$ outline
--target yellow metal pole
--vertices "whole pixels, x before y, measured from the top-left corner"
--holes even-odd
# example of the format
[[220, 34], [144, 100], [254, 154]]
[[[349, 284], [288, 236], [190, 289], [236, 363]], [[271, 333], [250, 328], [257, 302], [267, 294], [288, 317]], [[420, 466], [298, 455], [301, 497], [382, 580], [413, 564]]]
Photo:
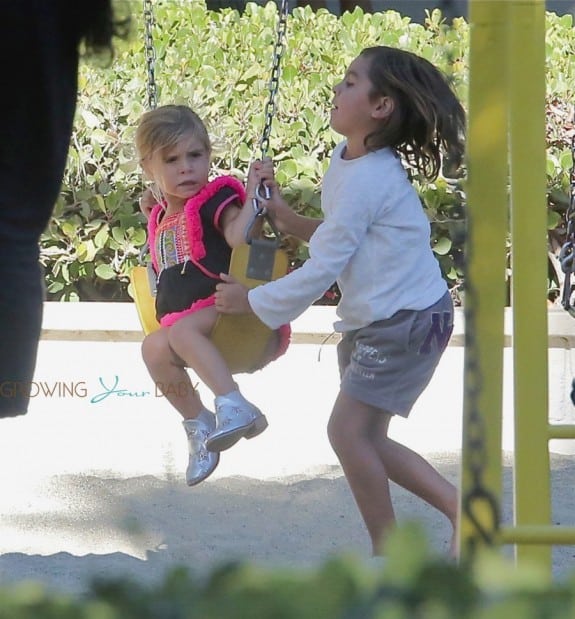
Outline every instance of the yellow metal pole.
[[503, 366], [506, 247], [508, 228], [508, 96], [507, 91], [508, 73], [506, 32], [507, 3], [487, 0], [471, 0], [469, 5], [470, 25], [470, 40], [469, 121], [467, 146], [468, 166], [468, 222], [466, 290], [464, 305], [466, 338], [465, 360], [460, 525], [460, 553], [462, 559], [471, 558], [477, 549], [497, 543], [502, 486], [501, 446]]
[[[545, 0], [511, 0], [509, 4], [510, 44], [510, 120], [512, 267], [513, 346], [514, 368], [514, 518], [516, 526], [551, 524], [549, 453], [548, 444], [548, 401], [547, 244], [545, 118]], [[535, 561], [546, 566], [551, 577], [551, 546], [542, 544], [516, 545], [517, 563]]]

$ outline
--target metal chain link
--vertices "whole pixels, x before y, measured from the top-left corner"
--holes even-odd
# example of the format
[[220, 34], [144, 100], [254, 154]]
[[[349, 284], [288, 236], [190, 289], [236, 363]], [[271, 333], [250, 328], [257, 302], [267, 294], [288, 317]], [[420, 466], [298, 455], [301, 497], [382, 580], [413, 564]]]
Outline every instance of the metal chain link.
[[156, 57], [154, 43], [153, 39], [154, 19], [152, 0], [143, 0], [143, 8], [145, 28], [145, 52], [147, 71], [147, 87], [148, 105], [149, 109], [155, 109], [157, 106], [157, 88], [155, 78], [155, 69]]
[[570, 200], [569, 213], [572, 221], [575, 216], [575, 108], [574, 106], [573, 123], [573, 130], [571, 142], [571, 150], [572, 164], [570, 176]]
[[[274, 49], [271, 76], [269, 84], [269, 97], [264, 110], [265, 121], [263, 131], [259, 143], [259, 148], [262, 158], [266, 157], [269, 147], [269, 141], [273, 120], [276, 110], [276, 96], [279, 88], [280, 66], [284, 48], [284, 43], [287, 26], [287, 18], [289, 11], [289, 5], [288, 0], [282, 0], [279, 15], [276, 33], [276, 40]], [[155, 77], [155, 70], [156, 56], [153, 38], [153, 30], [155, 25], [153, 9], [153, 0], [143, 0], [143, 8], [145, 27], [145, 52], [148, 78], [147, 83], [148, 107], [154, 110], [157, 106], [157, 87]]]
[[[283, 53], [289, 7], [288, 0], [281, 0], [281, 5], [279, 9], [279, 17], [276, 32], [276, 40], [274, 49], [271, 76], [269, 84], [269, 97], [264, 110], [265, 120], [261, 138], [258, 144], [262, 159], [267, 156], [273, 119], [276, 112], [276, 96], [279, 88], [280, 66]], [[145, 28], [145, 53], [148, 79], [147, 84], [148, 105], [149, 109], [155, 109], [157, 105], [157, 89], [155, 75], [156, 56], [153, 37], [153, 31], [155, 23], [153, 9], [153, 0], [143, 0], [143, 8]], [[269, 199], [269, 195], [262, 196], [258, 195], [253, 199], [254, 219], [266, 215], [265, 209], [260, 206], [259, 201], [263, 196]], [[249, 238], [250, 232], [253, 223], [252, 221], [246, 232], [246, 239]], [[279, 232], [272, 226], [273, 231], [279, 238]]]
[[[155, 24], [152, 0], [143, 0], [143, 10], [145, 31], [144, 36], [144, 43], [147, 74], [147, 84], [146, 89], [148, 100], [148, 107], [151, 111], [157, 107], [157, 89], [155, 77], [155, 72], [156, 56], [153, 35], [153, 31]], [[146, 260], [144, 255], [149, 254], [149, 245], [147, 240], [146, 243], [142, 246], [139, 258], [140, 265], [145, 265], [148, 269], [148, 275], [153, 296], [155, 296], [155, 283], [157, 276], [153, 271], [151, 260]], [[154, 183], [149, 187], [155, 196]], [[142, 183], [144, 179], [142, 176]]]
[[573, 130], [571, 138], [571, 164], [569, 187], [569, 204], [566, 213], [566, 239], [559, 253], [559, 259], [564, 276], [562, 299], [562, 306], [571, 316], [575, 317], [575, 308], [573, 304], [573, 300], [574, 286], [571, 279], [575, 271], [575, 107], [574, 105], [573, 118]]
[[[480, 412], [480, 396], [483, 386], [480, 362], [480, 353], [476, 335], [476, 312], [478, 304], [478, 296], [468, 276], [466, 283], [465, 342], [465, 394], [468, 412], [468, 425], [464, 436], [466, 460], [465, 467], [471, 478], [470, 488], [462, 495], [462, 510], [474, 528], [473, 536], [468, 539], [470, 553], [473, 554], [477, 549], [479, 538], [490, 547], [495, 543], [494, 537], [499, 527], [500, 511], [497, 499], [485, 486], [483, 478], [487, 464], [487, 452], [484, 420]], [[479, 514], [487, 512], [490, 520], [488, 525]], [[471, 229], [471, 216], [468, 214], [468, 229]]]
[[[288, 0], [282, 0], [279, 10], [279, 16], [276, 31], [276, 40], [273, 55], [271, 75], [269, 85], [269, 97], [264, 110], [264, 126], [259, 143], [260, 157], [265, 158], [268, 153], [272, 124], [276, 111], [276, 96], [279, 88], [280, 66], [283, 53], [289, 7]], [[268, 187], [259, 185], [256, 189], [256, 194], [252, 200], [252, 205], [254, 212], [252, 221], [247, 227], [245, 236], [246, 242], [250, 242], [251, 230], [257, 218], [267, 216], [267, 209], [261, 205], [261, 200], [270, 198], [270, 191]], [[279, 232], [275, 227], [271, 219], [267, 217], [268, 222], [276, 238], [280, 238]]]
[[264, 126], [261, 138], [259, 142], [259, 148], [262, 158], [266, 157], [269, 147], [269, 141], [272, 123], [276, 110], [276, 101], [275, 101], [279, 86], [280, 65], [284, 47], [284, 42], [287, 25], [287, 20], [289, 5], [287, 0], [282, 0], [276, 32], [276, 41], [273, 54], [273, 60], [271, 76], [269, 86], [269, 98], [264, 110], [265, 120]]

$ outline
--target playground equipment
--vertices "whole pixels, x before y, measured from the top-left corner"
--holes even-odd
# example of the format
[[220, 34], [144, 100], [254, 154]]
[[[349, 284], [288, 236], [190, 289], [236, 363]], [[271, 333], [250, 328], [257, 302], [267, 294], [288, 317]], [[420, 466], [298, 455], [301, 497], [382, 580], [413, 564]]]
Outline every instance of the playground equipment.
[[[268, 221], [274, 237], [255, 238], [253, 232], [257, 220], [267, 216], [258, 199], [253, 199], [253, 217], [245, 232], [245, 243], [233, 249], [230, 263], [229, 272], [240, 283], [249, 289], [287, 274], [289, 264], [287, 253], [279, 247], [280, 236], [272, 221]], [[251, 372], [262, 367], [268, 343], [275, 333], [253, 314], [235, 315], [220, 314], [211, 335], [211, 339], [220, 351], [232, 373]], [[146, 335], [159, 328], [155, 313], [155, 289], [154, 282], [157, 276], [150, 265], [141, 264], [132, 270], [131, 281], [135, 303], [143, 330]], [[279, 68], [283, 49], [288, 13], [288, 0], [282, 0], [278, 13], [278, 20], [269, 90], [269, 97], [265, 110], [265, 124], [259, 144], [262, 160], [268, 153], [270, 132], [275, 112], [275, 99], [279, 84]], [[146, 54], [148, 107], [153, 110], [157, 105], [157, 90], [155, 76], [155, 50], [153, 40], [154, 17], [152, 0], [144, 0], [143, 9], [145, 24], [145, 48]]]
[[[510, 0], [501, 4], [484, 0], [470, 0], [469, 20], [471, 28], [468, 151], [468, 264], [465, 309], [466, 335], [462, 461], [460, 549], [462, 559], [471, 558], [481, 547], [514, 544], [517, 564], [535, 562], [551, 571], [552, 545], [575, 545], [575, 526], [558, 526], [551, 523], [549, 439], [575, 439], [575, 425], [550, 425], [548, 417], [548, 340], [546, 282], [547, 273], [545, 144], [545, 4], [543, 0]], [[509, 231], [512, 239], [512, 292], [514, 392], [514, 490], [513, 525], [501, 525], [502, 465], [501, 453], [506, 240]]]
[[[517, 564], [534, 562], [551, 572], [552, 545], [575, 545], [575, 526], [552, 525], [549, 444], [551, 439], [575, 439], [575, 425], [550, 425], [548, 413], [548, 367], [547, 282], [545, 138], [545, 4], [543, 0], [509, 0], [505, 2], [470, 0], [469, 19], [471, 26], [468, 153], [469, 172], [467, 190], [469, 219], [467, 284], [465, 302], [465, 370], [462, 457], [460, 550], [462, 559], [471, 558], [480, 548], [513, 545]], [[506, 302], [507, 236], [512, 238], [512, 289], [514, 389], [513, 524], [503, 525], [500, 510], [502, 494], [502, 430], [504, 315]]]

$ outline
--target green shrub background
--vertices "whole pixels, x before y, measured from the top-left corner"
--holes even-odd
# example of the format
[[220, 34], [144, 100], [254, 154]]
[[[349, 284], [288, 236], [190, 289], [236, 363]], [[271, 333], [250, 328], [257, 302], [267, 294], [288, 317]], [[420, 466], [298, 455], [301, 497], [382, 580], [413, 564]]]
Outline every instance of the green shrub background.
[[[133, 149], [133, 136], [139, 117], [148, 107], [144, 20], [141, 2], [130, 2], [134, 32], [130, 42], [117, 44], [114, 61], [106, 68], [94, 62], [82, 63], [77, 114], [62, 191], [41, 244], [49, 300], [130, 300], [129, 271], [137, 263], [146, 239], [145, 224], [136, 202], [144, 187]], [[464, 19], [457, 19], [447, 28], [436, 10], [422, 26], [395, 12], [364, 14], [359, 8], [338, 18], [323, 9], [315, 13], [308, 8], [294, 10], [288, 19], [275, 118], [271, 130], [270, 152], [277, 164], [277, 177], [294, 209], [308, 215], [319, 215], [321, 180], [334, 146], [340, 138], [328, 126], [333, 84], [341, 79], [349, 62], [366, 46], [382, 44], [404, 48], [423, 55], [447, 73], [465, 106], [467, 101], [469, 28]], [[173, 102], [191, 104], [205, 120], [215, 143], [214, 173], [233, 173], [243, 179], [251, 159], [260, 155], [258, 147], [263, 127], [277, 26], [277, 6], [271, 2], [264, 6], [249, 4], [242, 16], [235, 10], [207, 11], [204, 0], [157, 0], [153, 3], [155, 16], [154, 43], [159, 105]], [[569, 173], [572, 165], [568, 127], [573, 113], [575, 36], [571, 16], [558, 17], [547, 13], [547, 170], [550, 250], [557, 251], [564, 237], [563, 216], [568, 203]], [[465, 181], [441, 178], [428, 185], [414, 180], [432, 226], [432, 246], [456, 300], [464, 280], [463, 249], [465, 238]], [[306, 246], [287, 242], [295, 265], [306, 257]], [[557, 296], [557, 278], [550, 271], [549, 296]]]

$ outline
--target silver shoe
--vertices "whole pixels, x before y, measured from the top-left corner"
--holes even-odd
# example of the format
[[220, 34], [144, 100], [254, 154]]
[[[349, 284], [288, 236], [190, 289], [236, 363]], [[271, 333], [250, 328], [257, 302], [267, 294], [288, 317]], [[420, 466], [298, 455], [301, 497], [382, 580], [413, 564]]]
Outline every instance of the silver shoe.
[[211, 452], [218, 452], [223, 451], [231, 447], [243, 437], [249, 439], [258, 435], [269, 426], [266, 418], [261, 411], [242, 397], [237, 400], [233, 400], [224, 396], [219, 396], [215, 398], [216, 414], [216, 428], [210, 434], [206, 442], [207, 449]]
[[197, 418], [193, 419], [184, 420], [183, 425], [188, 438], [189, 460], [186, 472], [186, 481], [189, 486], [193, 486], [198, 484], [209, 476], [215, 469], [219, 462], [219, 453], [207, 450], [206, 445], [206, 441], [211, 431], [215, 429], [216, 425], [216, 419], [214, 414], [204, 409]]

